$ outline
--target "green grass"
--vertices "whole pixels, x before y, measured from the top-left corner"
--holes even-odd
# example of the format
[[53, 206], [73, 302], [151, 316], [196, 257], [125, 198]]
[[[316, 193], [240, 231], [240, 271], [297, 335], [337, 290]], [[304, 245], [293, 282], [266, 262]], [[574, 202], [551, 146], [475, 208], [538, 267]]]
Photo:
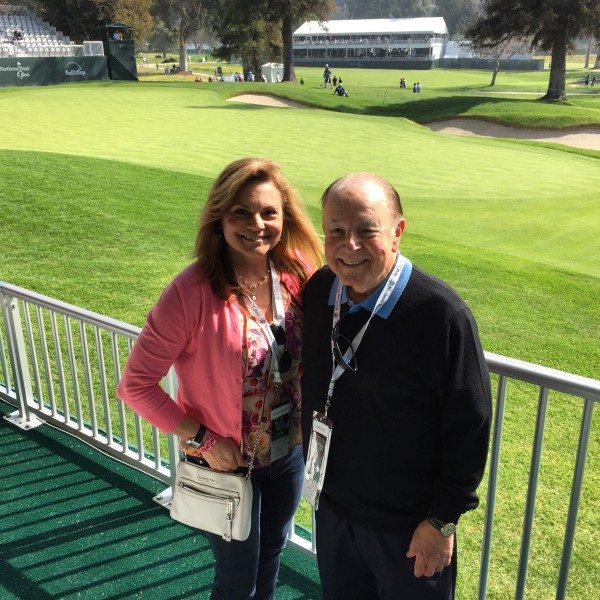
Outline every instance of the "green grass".
[[[373, 170], [391, 179], [401, 192], [409, 224], [402, 249], [415, 263], [450, 282], [473, 307], [486, 350], [598, 378], [600, 360], [597, 300], [600, 290], [598, 190], [600, 183], [597, 155], [538, 144], [486, 139], [444, 137], [403, 119], [373, 114], [264, 108], [223, 102], [232, 91], [249, 91], [245, 85], [171, 83], [157, 82], [134, 84], [100, 84], [0, 90], [0, 234], [3, 240], [0, 279], [139, 325], [162, 288], [190, 260], [197, 217], [211, 180], [227, 161], [252, 153], [277, 159], [300, 192], [318, 224], [318, 197], [332, 179], [351, 170]], [[581, 410], [580, 401], [552, 396], [546, 437], [527, 599], [545, 600], [553, 596]], [[503, 600], [513, 593], [537, 394], [526, 386], [513, 385], [509, 390], [489, 598]], [[599, 496], [600, 427], [594, 420], [568, 596], [572, 600], [593, 596], [600, 584], [596, 569], [592, 568]], [[482, 509], [461, 520], [461, 563], [460, 598], [474, 598]], [[540, 102], [478, 102], [468, 109], [497, 106], [506, 115], [512, 103], [539, 120]], [[443, 108], [442, 95], [429, 99], [426, 92], [411, 110], [423, 110], [420, 120]], [[309, 85], [303, 86], [272, 85], [263, 89], [324, 97], [327, 92]], [[598, 97], [581, 97], [582, 111], [597, 111]], [[440, 73], [439, 94], [445, 89], [454, 73]], [[483, 74], [470, 72], [470, 86], [483, 81]], [[376, 74], [356, 70], [353, 75], [378, 80]], [[564, 105], [567, 116], [579, 112], [578, 106]], [[456, 101], [467, 102], [470, 94], [461, 90]], [[370, 101], [377, 108], [377, 87]]]
[[[568, 103], [544, 103], [535, 100], [545, 94], [548, 83], [548, 71], [525, 72], [521, 71], [500, 71], [495, 87], [489, 87], [491, 74], [483, 70], [439, 69], [428, 71], [405, 71], [386, 69], [334, 69], [334, 74], [341, 76], [351, 97], [343, 99], [333, 95], [332, 90], [322, 88], [322, 67], [296, 67], [297, 80], [303, 78], [306, 85], [290, 84], [262, 84], [202, 83], [195, 86], [207, 87], [223, 97], [252, 90], [264, 93], [272, 93], [317, 107], [351, 113], [403, 117], [422, 123], [459, 116], [484, 119], [516, 126], [550, 128], [600, 124], [600, 87], [586, 89], [583, 83], [586, 71], [573, 66], [567, 72], [567, 91], [569, 98]], [[178, 82], [191, 82], [193, 77], [163, 75], [150, 69], [142, 76], [142, 80]], [[205, 75], [212, 74], [215, 63], [192, 63], [192, 69]], [[411, 82], [417, 80], [422, 84], [423, 93], [417, 96], [411, 92]], [[406, 76], [409, 89], [400, 90], [398, 82], [401, 76]], [[242, 68], [237, 65], [224, 65], [225, 75]]]

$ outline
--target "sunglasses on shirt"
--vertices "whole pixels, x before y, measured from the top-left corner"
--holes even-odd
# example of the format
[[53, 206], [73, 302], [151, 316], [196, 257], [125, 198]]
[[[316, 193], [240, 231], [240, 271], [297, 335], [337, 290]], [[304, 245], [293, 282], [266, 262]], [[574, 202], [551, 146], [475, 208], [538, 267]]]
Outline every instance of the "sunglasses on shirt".
[[291, 369], [292, 363], [292, 357], [286, 345], [287, 343], [287, 338], [285, 330], [281, 325], [273, 323], [269, 326], [272, 332], [276, 343], [279, 347], [284, 347], [283, 353], [281, 355], [278, 362], [278, 366], [280, 374], [286, 373]]
[[[340, 325], [344, 317], [342, 316], [337, 322], [332, 331], [332, 345], [335, 364], [341, 366], [344, 371], [357, 372], [358, 368], [355, 352], [351, 341], [339, 331]], [[350, 351], [350, 358], [348, 361], [344, 356], [349, 349]], [[340, 343], [341, 341], [345, 350], [340, 349]]]

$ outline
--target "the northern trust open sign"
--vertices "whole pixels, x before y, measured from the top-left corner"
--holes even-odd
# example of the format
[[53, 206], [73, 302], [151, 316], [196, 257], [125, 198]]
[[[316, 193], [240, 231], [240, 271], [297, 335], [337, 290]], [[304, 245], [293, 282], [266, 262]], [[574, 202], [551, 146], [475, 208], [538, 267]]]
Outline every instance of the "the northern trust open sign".
[[79, 57], [75, 60], [71, 57], [66, 58], [60, 57], [36, 58], [6, 58], [0, 59], [0, 86], [47, 85], [83, 81], [104, 80], [108, 79], [106, 57], [100, 56], [92, 57]]

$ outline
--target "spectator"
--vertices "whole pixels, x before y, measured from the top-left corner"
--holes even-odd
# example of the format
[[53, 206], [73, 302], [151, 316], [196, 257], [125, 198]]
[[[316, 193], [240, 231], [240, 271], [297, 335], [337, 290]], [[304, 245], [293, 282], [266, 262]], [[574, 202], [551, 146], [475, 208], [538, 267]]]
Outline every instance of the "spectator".
[[340, 84], [338, 84], [333, 93], [338, 95], [339, 96], [343, 96], [348, 97], [348, 95], [344, 87]]
[[[230, 164], [221, 172], [208, 195], [196, 237], [196, 260], [172, 281], [150, 312], [132, 350], [118, 388], [118, 397], [161, 430], [179, 435], [179, 448], [189, 455], [203, 458], [213, 469], [232, 472], [256, 459], [251, 476], [253, 486], [252, 529], [247, 541], [224, 541], [219, 534], [205, 534], [215, 559], [212, 599], [273, 599], [281, 555], [301, 491], [303, 474], [300, 421], [300, 395], [302, 314], [299, 295], [303, 284], [320, 262], [320, 241], [296, 194], [274, 162], [246, 157]], [[170, 398], [159, 384], [173, 363], [177, 372], [179, 384], [176, 398]], [[280, 433], [286, 431], [272, 444], [272, 428]], [[190, 578], [198, 577], [191, 569]]]
[[337, 85], [338, 81], [337, 76], [334, 75], [332, 80], [332, 84], [334, 88], [338, 86]]
[[314, 450], [321, 451], [320, 472], [325, 474], [316, 486], [309, 485], [315, 474], [305, 473], [305, 493], [316, 506], [317, 556], [324, 600], [449, 600], [453, 598], [457, 567], [454, 535], [460, 515], [478, 506], [476, 490], [483, 475], [487, 455], [491, 407], [490, 379], [473, 315], [461, 298], [445, 283], [421, 270], [398, 251], [406, 223], [398, 193], [389, 182], [366, 172], [340, 178], [329, 186], [321, 198], [327, 265], [309, 280], [303, 292], [304, 322], [302, 396], [302, 423], [305, 454], [312, 459]]
[[324, 81], [324, 87], [332, 87], [331, 75], [331, 71], [328, 64], [326, 64], [325, 67], [323, 75]]

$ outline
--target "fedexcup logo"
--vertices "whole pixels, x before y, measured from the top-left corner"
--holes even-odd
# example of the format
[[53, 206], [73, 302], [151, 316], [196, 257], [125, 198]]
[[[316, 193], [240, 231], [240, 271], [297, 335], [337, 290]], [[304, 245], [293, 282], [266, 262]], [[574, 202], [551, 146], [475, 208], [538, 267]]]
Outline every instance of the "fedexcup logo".
[[85, 76], [86, 72], [78, 63], [74, 62], [69, 62], [65, 68], [65, 76]]
[[16, 77], [19, 79], [30, 77], [30, 72], [29, 74], [30, 67], [26, 67], [21, 64], [21, 62], [17, 61], [15, 66], [8, 66], [6, 67], [0, 66], [0, 72], [16, 72]]

